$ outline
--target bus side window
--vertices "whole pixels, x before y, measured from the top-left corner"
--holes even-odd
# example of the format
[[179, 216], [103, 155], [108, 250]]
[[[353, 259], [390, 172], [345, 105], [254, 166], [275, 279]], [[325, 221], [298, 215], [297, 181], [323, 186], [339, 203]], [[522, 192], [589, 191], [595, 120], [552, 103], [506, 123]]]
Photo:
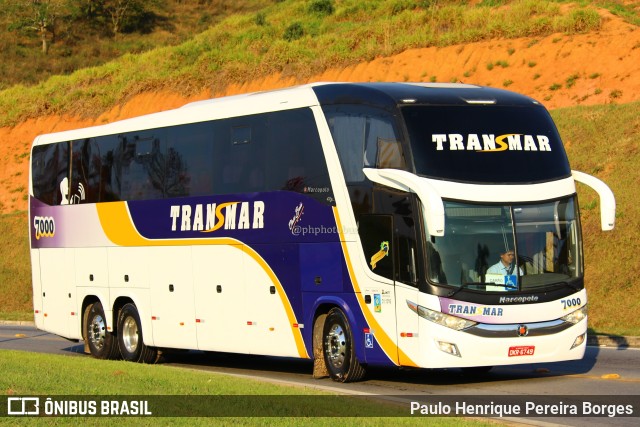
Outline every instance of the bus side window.
[[269, 114], [268, 145], [266, 152], [267, 160], [267, 190], [273, 191], [283, 190], [304, 193], [324, 203], [333, 198], [328, 172], [314, 116], [310, 109], [299, 109]]
[[220, 137], [226, 133], [226, 138], [221, 138], [225, 152], [222, 156], [222, 183], [219, 187], [223, 193], [235, 193], [265, 191], [265, 156], [264, 152], [267, 137], [266, 126], [266, 115], [250, 116], [223, 120], [216, 128], [221, 130], [224, 134], [215, 136]]
[[214, 190], [212, 174], [214, 173], [213, 164], [214, 157], [213, 150], [214, 150], [212, 132], [213, 126], [211, 122], [202, 122], [172, 127], [167, 129], [167, 135], [168, 147], [166, 163], [166, 170], [165, 197], [199, 196], [212, 194]]
[[121, 136], [123, 151], [122, 156], [121, 185], [122, 199], [127, 200], [146, 200], [163, 198], [164, 190], [164, 180], [166, 169], [164, 133], [162, 129], [157, 129], [153, 131], [144, 131], [127, 134]]
[[99, 148], [100, 158], [100, 180], [99, 178], [100, 186], [98, 190], [99, 196], [99, 201], [104, 202], [118, 201], [121, 200], [121, 156], [122, 152], [119, 138], [113, 134], [108, 136], [102, 136], [97, 138], [97, 143]]
[[390, 139], [378, 138], [377, 144], [378, 148], [377, 152], [378, 154], [378, 158], [376, 164], [377, 167], [382, 169], [384, 168], [405, 169], [405, 163], [401, 143], [394, 139]]
[[417, 209], [415, 196], [400, 191], [381, 189], [374, 189], [374, 212], [378, 214], [392, 215], [393, 221], [393, 239], [390, 243], [389, 256], [394, 259], [395, 269], [392, 279], [406, 284], [417, 285], [419, 255], [418, 250], [416, 229], [419, 225], [415, 223], [415, 213]]
[[368, 264], [370, 270], [379, 275], [394, 280], [394, 254], [395, 249], [393, 239], [393, 217], [390, 215], [380, 215], [364, 214], [359, 216], [358, 230], [362, 244], [365, 258]]
[[328, 107], [324, 109], [347, 184], [364, 182], [365, 178], [362, 168], [367, 167], [407, 169], [399, 138], [394, 128], [393, 117], [385, 111], [359, 106], [343, 106], [339, 107]]
[[356, 182], [362, 182], [365, 178], [362, 169], [364, 165], [364, 146], [365, 138], [366, 118], [359, 116], [336, 113], [327, 115], [330, 128], [336, 147], [345, 179], [347, 183]]
[[69, 200], [69, 204], [90, 203], [95, 203], [99, 201], [100, 178], [101, 160], [99, 148], [94, 138], [88, 138], [90, 139], [78, 140], [71, 142], [72, 154], [71, 181], [70, 185]]
[[49, 205], [56, 205], [68, 203], [68, 179], [69, 165], [68, 161], [69, 157], [69, 142], [61, 142], [61, 143], [38, 146], [34, 147], [32, 164], [33, 174], [33, 190], [35, 198]]

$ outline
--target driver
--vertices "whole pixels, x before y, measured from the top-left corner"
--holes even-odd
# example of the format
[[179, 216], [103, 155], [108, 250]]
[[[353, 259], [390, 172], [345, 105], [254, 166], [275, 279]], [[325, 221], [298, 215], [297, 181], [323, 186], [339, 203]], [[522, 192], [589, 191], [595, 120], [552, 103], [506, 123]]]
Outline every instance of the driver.
[[[488, 274], [499, 274], [505, 276], [509, 276], [514, 274], [515, 264], [514, 260], [515, 254], [513, 250], [507, 250], [500, 253], [500, 261], [490, 267], [487, 271]], [[520, 275], [524, 274], [520, 267], [518, 270]]]

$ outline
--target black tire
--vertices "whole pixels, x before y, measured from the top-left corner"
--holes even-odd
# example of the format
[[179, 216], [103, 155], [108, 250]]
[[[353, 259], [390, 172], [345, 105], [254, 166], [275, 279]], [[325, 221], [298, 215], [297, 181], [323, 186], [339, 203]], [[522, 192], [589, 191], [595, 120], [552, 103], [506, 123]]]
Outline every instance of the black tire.
[[365, 369], [357, 360], [353, 346], [353, 338], [348, 320], [340, 308], [333, 308], [328, 312], [323, 329], [323, 350], [325, 363], [330, 377], [335, 381], [340, 382], [353, 382], [361, 380], [365, 374]]
[[107, 330], [107, 323], [103, 308], [100, 302], [96, 302], [88, 307], [87, 311], [86, 320], [84, 327], [85, 333], [85, 340], [93, 357], [100, 359], [117, 359], [119, 356], [119, 349], [115, 335]]
[[158, 353], [157, 348], [146, 346], [143, 341], [143, 334], [139, 315], [136, 306], [128, 302], [121, 310], [118, 317], [118, 345], [123, 359], [127, 361], [143, 363], [155, 363], [158, 358]]

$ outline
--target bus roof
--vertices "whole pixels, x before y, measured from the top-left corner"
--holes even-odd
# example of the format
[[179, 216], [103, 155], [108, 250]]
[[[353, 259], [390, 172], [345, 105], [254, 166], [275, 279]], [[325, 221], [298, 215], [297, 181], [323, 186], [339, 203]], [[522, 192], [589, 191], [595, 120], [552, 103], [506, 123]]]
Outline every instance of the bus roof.
[[383, 108], [392, 108], [398, 105], [414, 104], [425, 105], [491, 105], [495, 104], [506, 105], [540, 105], [537, 101], [523, 95], [504, 90], [474, 85], [458, 83], [343, 83], [341, 84], [328, 84], [315, 86], [314, 90], [321, 104], [359, 104], [364, 103]]
[[497, 104], [506, 105], [530, 105], [538, 103], [532, 99], [509, 91], [465, 84], [427, 83], [334, 83], [321, 82], [281, 89], [231, 96], [193, 102], [176, 109], [145, 115], [103, 125], [37, 136], [33, 145], [38, 145], [121, 133], [225, 118], [320, 105], [337, 104], [362, 104], [388, 109], [404, 104], [439, 105]]

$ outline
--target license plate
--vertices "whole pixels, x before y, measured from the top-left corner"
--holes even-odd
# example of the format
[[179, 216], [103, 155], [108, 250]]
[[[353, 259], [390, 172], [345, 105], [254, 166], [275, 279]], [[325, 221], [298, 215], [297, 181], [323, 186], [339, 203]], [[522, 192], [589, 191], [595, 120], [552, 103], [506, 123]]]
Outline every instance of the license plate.
[[515, 346], [509, 348], [508, 356], [510, 357], [523, 356], [529, 356], [534, 355], [535, 347], [536, 346]]

